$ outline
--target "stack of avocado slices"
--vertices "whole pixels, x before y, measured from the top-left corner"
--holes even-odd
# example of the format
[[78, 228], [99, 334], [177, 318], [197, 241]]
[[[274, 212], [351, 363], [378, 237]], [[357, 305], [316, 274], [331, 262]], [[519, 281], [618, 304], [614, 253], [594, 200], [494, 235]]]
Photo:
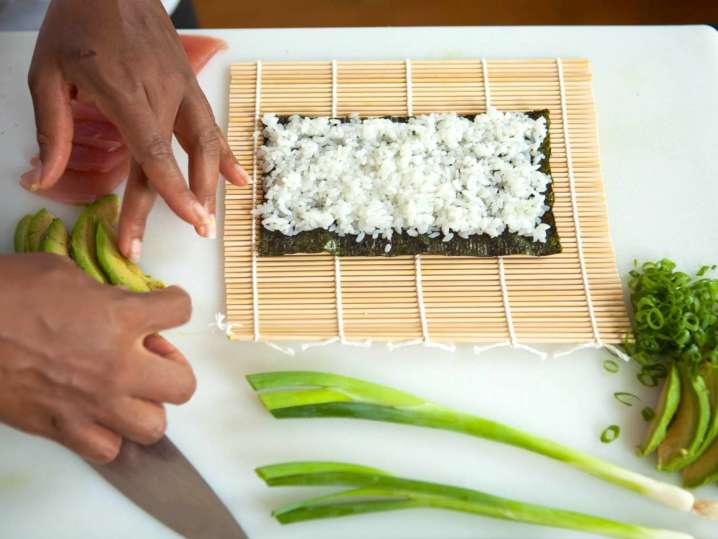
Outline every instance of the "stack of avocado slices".
[[63, 222], [46, 209], [41, 209], [37, 213], [24, 216], [16, 226], [14, 242], [15, 251], [19, 253], [36, 252], [48, 252], [72, 258], [80, 268], [97, 281], [122, 287], [133, 292], [148, 292], [155, 289], [164, 288], [165, 284], [145, 274], [141, 268], [123, 256], [118, 250], [114, 230], [117, 220], [120, 206], [118, 196], [111, 194], [102, 197], [84, 209], [69, 235]]
[[673, 364], [669, 369], [660, 394], [655, 415], [650, 424], [645, 438], [638, 450], [639, 454], [645, 456], [657, 451], [657, 469], [664, 471], [682, 471], [684, 486], [691, 488], [718, 481], [718, 366], [706, 362], [696, 374], [689, 367]]

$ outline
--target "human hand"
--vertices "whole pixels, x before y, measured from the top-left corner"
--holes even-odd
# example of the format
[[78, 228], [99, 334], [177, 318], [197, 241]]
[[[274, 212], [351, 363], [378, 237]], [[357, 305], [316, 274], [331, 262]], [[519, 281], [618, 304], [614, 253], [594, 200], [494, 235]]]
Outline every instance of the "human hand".
[[116, 457], [123, 437], [144, 444], [154, 443], [163, 436], [166, 426], [164, 403], [181, 404], [190, 399], [196, 384], [190, 365], [180, 352], [156, 332], [182, 324], [190, 318], [191, 306], [188, 294], [176, 287], [140, 294], [96, 283], [67, 259], [56, 255], [35, 253], [0, 257], [0, 296], [4, 301], [0, 313], [0, 421], [24, 431], [53, 439], [93, 462], [109, 462]]
[[[119, 228], [119, 249], [127, 256], [138, 254], [147, 216], [158, 192], [176, 214], [194, 226], [199, 234], [208, 237], [214, 236], [215, 224], [216, 187], [219, 173], [236, 185], [246, 185], [248, 177], [235, 160], [224, 137], [215, 122], [210, 106], [198, 85], [176, 32], [158, 0], [104, 0], [100, 3], [81, 0], [52, 0], [39, 35], [29, 75], [29, 83], [34, 103], [41, 163], [26, 180], [36, 189], [49, 189], [65, 170], [71, 152], [73, 133], [71, 100], [76, 97], [84, 103], [92, 104], [119, 129], [135, 162], [131, 168]], [[171, 144], [173, 132], [189, 156], [189, 189], [172, 154]]]

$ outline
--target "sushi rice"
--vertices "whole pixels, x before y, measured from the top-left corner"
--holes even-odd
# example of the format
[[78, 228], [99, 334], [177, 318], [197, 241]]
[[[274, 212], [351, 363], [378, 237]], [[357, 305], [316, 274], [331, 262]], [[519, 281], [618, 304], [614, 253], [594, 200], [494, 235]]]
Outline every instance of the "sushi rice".
[[552, 178], [539, 170], [544, 155], [539, 150], [547, 135], [546, 118], [533, 119], [524, 113], [491, 111], [471, 119], [453, 113], [423, 115], [400, 121], [384, 118], [362, 119], [355, 116], [344, 122], [337, 118], [292, 116], [284, 123], [274, 114], [263, 115], [265, 143], [258, 151], [263, 164], [265, 200], [256, 210], [265, 228], [288, 236], [320, 228], [342, 235], [357, 235], [357, 242], [368, 236], [390, 240], [394, 232], [415, 236], [423, 234], [449, 241], [456, 235], [465, 238], [475, 234], [501, 235], [505, 230], [544, 243], [549, 225], [541, 222], [545, 212], [549, 210], [544, 196]]

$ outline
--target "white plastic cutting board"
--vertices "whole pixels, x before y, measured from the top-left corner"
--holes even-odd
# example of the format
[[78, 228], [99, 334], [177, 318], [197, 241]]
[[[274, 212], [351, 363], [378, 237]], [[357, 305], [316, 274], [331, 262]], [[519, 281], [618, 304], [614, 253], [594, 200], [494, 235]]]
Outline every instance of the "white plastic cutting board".
[[[579, 534], [427, 509], [283, 526], [270, 519], [270, 509], [319, 491], [314, 489], [267, 489], [253, 474], [254, 466], [294, 459], [342, 460], [380, 467], [398, 474], [483, 489], [491, 493], [653, 526], [688, 531], [703, 539], [718, 537], [718, 524], [677, 513], [555, 463], [521, 451], [459, 435], [391, 425], [345, 420], [275, 420], [262, 410], [243, 378], [246, 373], [280, 369], [330, 370], [389, 384], [455, 407], [511, 423], [654, 476], [669, 479], [632, 454], [645, 426], [638, 407], [624, 408], [612, 398], [613, 391], [634, 391], [649, 405], [656, 396], [635, 382], [633, 366], [623, 365], [618, 375], [605, 374], [600, 364], [606, 352], [587, 351], [543, 363], [523, 353], [497, 349], [475, 358], [467, 347], [454, 354], [414, 347], [390, 353], [380, 346], [367, 350], [334, 346], [310, 350], [290, 359], [262, 345], [228, 343], [208, 326], [222, 306], [221, 244], [199, 238], [160, 205], [151, 216], [143, 263], [151, 273], [189, 289], [196, 307], [190, 325], [167, 334], [192, 359], [200, 386], [191, 404], [170, 411], [170, 435], [219, 493], [253, 539], [352, 539], [569, 538]], [[610, 220], [620, 271], [624, 276], [633, 260], [670, 256], [691, 269], [704, 262], [718, 262], [718, 159], [718, 34], [708, 27], [462, 28], [205, 31], [228, 40], [230, 49], [216, 57], [199, 77], [221, 123], [225, 123], [228, 68], [233, 61], [268, 60], [497, 57], [562, 56], [588, 57], [592, 63]], [[174, 537], [116, 493], [78, 458], [50, 443], [0, 426], [0, 538], [59, 538]], [[9, 253], [14, 222], [23, 214], [46, 204], [21, 190], [16, 183], [34, 150], [32, 109], [24, 81], [35, 35], [0, 33], [0, 250]], [[622, 426], [622, 437], [609, 446], [597, 441], [602, 429], [613, 422]], [[50, 209], [71, 221], [78, 211], [46, 203]], [[706, 487], [698, 493], [718, 500], [718, 487]]]

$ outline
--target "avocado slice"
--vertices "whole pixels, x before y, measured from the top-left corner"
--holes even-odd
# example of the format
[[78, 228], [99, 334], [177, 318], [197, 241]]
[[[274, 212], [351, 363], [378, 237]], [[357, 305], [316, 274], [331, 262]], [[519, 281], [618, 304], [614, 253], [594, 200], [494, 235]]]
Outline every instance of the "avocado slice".
[[30, 223], [33, 217], [33, 214], [27, 214], [20, 220], [16, 226], [14, 240], [14, 249], [16, 253], [22, 253], [27, 251], [27, 236]]
[[670, 426], [663, 441], [658, 448], [658, 469], [664, 471], [676, 471], [682, 469], [698, 457], [697, 453], [705, 437], [710, 419], [710, 407], [708, 393], [703, 377], [698, 374], [693, 375], [686, 367], [680, 369], [681, 391], [680, 403], [673, 422]]
[[714, 439], [708, 448], [693, 462], [683, 469], [683, 485], [688, 488], [695, 488], [718, 480], [718, 439]]
[[35, 252], [39, 251], [41, 242], [51, 222], [55, 219], [54, 215], [47, 210], [43, 208], [33, 215], [28, 227], [26, 249], [27, 252]]
[[129, 269], [138, 276], [144, 279], [146, 283], [150, 290], [154, 290], [161, 289], [166, 287], [165, 283], [150, 276], [144, 273], [140, 267], [130, 261]]
[[701, 446], [697, 452], [698, 458], [682, 470], [684, 487], [693, 488], [718, 480], [718, 367], [706, 363], [700, 370], [708, 388], [712, 416], [706, 436]]
[[650, 424], [643, 442], [638, 449], [639, 455], [644, 456], [652, 453], [664, 439], [669, 425], [674, 416], [679, 404], [681, 395], [680, 378], [676, 366], [672, 365], [662, 387], [656, 407], [654, 416]]
[[83, 270], [100, 283], [107, 283], [108, 279], [103, 272], [97, 259], [96, 248], [97, 222], [102, 222], [111, 227], [116, 222], [119, 210], [119, 198], [114, 193], [100, 198], [84, 210], [73, 227], [71, 238], [71, 250], [73, 259]]
[[156, 290], [166, 288], [167, 285], [162, 281], [154, 278], [152, 276], [148, 275], [145, 274], [145, 278], [148, 285], [151, 290]]
[[710, 421], [703, 441], [701, 446], [696, 454], [700, 455], [706, 450], [718, 436], [718, 366], [706, 362], [701, 368], [699, 373], [704, 379], [708, 393], [710, 410]]
[[151, 291], [144, 274], [138, 267], [122, 255], [117, 248], [112, 231], [103, 220], [97, 220], [96, 243], [96, 252], [99, 263], [112, 284], [122, 287], [134, 292], [147, 292]]
[[63, 256], [69, 256], [69, 235], [65, 226], [61, 219], [54, 219], [49, 226], [46, 233], [41, 242], [39, 251], [53, 253]]
[[101, 197], [86, 208], [96, 215], [101, 220], [111, 227], [117, 223], [120, 207], [120, 200], [117, 194], [109, 194]]

